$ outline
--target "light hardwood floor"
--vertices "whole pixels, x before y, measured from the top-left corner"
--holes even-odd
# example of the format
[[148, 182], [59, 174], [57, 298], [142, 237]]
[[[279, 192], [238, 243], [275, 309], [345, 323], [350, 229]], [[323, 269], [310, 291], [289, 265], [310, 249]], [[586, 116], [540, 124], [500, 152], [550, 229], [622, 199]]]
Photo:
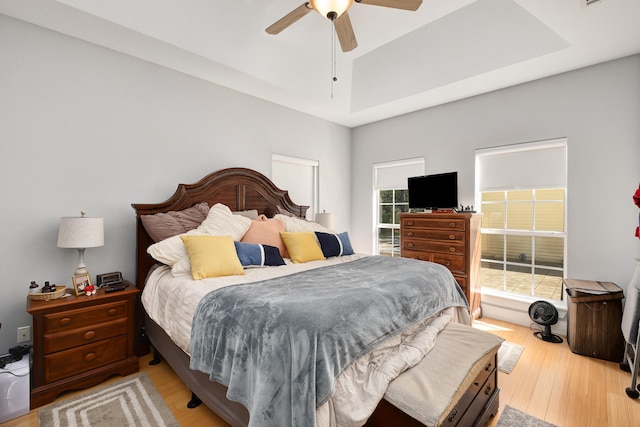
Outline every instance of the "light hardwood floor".
[[[475, 327], [495, 333], [512, 342], [524, 346], [525, 350], [511, 374], [499, 373], [500, 401], [500, 414], [506, 404], [561, 427], [640, 427], [640, 401], [627, 398], [625, 390], [631, 383], [631, 375], [619, 369], [618, 364], [571, 353], [565, 339], [562, 344], [551, 344], [535, 338], [529, 328], [491, 319], [484, 318], [473, 323]], [[140, 369], [148, 374], [183, 427], [197, 426], [225, 427], [229, 425], [203, 405], [195, 409], [185, 408], [191, 393], [165, 363], [155, 366], [147, 365], [152, 356], [148, 355], [140, 359]], [[0, 425], [0, 427], [17, 426], [38, 426], [36, 409], [28, 414]], [[498, 418], [491, 420], [488, 426], [494, 427]], [[115, 381], [121, 377], [116, 377], [108, 381]]]

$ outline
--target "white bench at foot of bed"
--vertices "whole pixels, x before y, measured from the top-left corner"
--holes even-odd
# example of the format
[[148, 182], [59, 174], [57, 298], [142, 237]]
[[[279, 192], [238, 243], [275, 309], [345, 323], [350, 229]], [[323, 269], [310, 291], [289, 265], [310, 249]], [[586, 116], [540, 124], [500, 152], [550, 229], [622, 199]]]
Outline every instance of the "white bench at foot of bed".
[[391, 382], [383, 400], [367, 423], [366, 427], [378, 427], [394, 425], [400, 425], [404, 427], [421, 426], [481, 426], [497, 412], [498, 405], [497, 366], [497, 352], [503, 339], [493, 334], [478, 330], [468, 326], [451, 323], [439, 334], [436, 345], [419, 364], [408, 370]]

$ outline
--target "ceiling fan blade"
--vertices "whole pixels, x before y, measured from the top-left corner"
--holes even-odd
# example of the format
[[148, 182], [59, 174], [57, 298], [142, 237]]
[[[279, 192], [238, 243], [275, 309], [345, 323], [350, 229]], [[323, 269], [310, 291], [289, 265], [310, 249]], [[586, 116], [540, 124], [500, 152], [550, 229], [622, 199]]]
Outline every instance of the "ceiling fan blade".
[[370, 5], [387, 7], [392, 8], [401, 9], [413, 11], [417, 10], [422, 4], [422, 0], [355, 0], [355, 2]]
[[357, 47], [357, 42], [350, 19], [347, 12], [344, 12], [341, 16], [334, 20], [334, 26], [343, 52], [349, 52]]
[[273, 24], [264, 30], [270, 34], [277, 34], [291, 25], [311, 11], [313, 10], [308, 2], [301, 5]]

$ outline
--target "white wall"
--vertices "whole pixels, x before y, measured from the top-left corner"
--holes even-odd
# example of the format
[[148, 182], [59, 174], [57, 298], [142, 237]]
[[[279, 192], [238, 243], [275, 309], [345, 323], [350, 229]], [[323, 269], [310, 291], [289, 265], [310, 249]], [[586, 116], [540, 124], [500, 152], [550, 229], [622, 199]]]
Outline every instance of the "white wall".
[[640, 241], [632, 236], [638, 220], [638, 210], [633, 204], [631, 197], [640, 180], [640, 54], [630, 57], [567, 73], [359, 127], [353, 130], [352, 175], [352, 220], [351, 237], [355, 246], [364, 251], [372, 251], [372, 163], [414, 157], [425, 156], [425, 173], [459, 171], [460, 204], [474, 204], [474, 149], [562, 137], [568, 137], [568, 248], [567, 277], [613, 281], [625, 289], [635, 268], [634, 259], [640, 255]]
[[2, 279], [0, 286], [0, 355], [16, 344], [17, 327], [32, 324], [24, 308], [30, 280], [68, 284], [78, 261], [77, 250], [56, 248], [58, 220], [62, 216], [77, 216], [83, 208], [92, 216], [105, 217], [105, 247], [87, 250], [85, 260], [92, 275], [120, 270], [126, 278], [134, 279], [135, 218], [130, 203], [158, 203], [172, 195], [178, 183], [191, 183], [220, 168], [240, 166], [255, 169], [270, 177], [272, 153], [318, 160], [320, 164], [320, 190], [323, 195], [323, 207], [335, 213], [336, 228], [346, 231], [350, 217], [350, 130], [346, 128], [180, 74], [140, 60], [0, 15], [0, 199], [2, 203], [0, 227], [0, 252]]

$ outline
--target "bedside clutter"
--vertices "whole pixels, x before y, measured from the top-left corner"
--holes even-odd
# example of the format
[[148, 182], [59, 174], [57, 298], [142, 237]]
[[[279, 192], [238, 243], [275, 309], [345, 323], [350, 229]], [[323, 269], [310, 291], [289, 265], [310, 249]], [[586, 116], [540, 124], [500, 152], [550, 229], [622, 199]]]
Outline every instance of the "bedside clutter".
[[622, 289], [612, 282], [606, 282], [569, 279], [564, 279], [564, 284], [568, 297], [568, 313], [567, 340], [571, 351], [575, 353], [615, 362], [621, 362], [623, 358], [624, 346], [624, 340], [621, 329], [622, 313], [622, 300], [624, 296]]

